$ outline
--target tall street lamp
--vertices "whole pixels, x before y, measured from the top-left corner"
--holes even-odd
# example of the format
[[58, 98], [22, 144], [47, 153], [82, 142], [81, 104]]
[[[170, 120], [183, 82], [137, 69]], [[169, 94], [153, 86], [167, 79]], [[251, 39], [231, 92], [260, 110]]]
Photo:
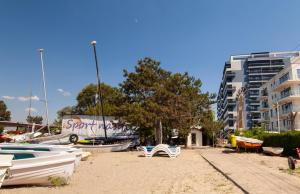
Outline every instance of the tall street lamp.
[[101, 109], [102, 118], [104, 127], [105, 139], [107, 139], [107, 129], [105, 119], [103, 107], [103, 98], [101, 88], [101, 84], [99, 74], [98, 59], [97, 60], [96, 46], [97, 42], [96, 41], [92, 41], [91, 43], [93, 47], [95, 63], [96, 65], [97, 85], [98, 83], [98, 95], [100, 103]]

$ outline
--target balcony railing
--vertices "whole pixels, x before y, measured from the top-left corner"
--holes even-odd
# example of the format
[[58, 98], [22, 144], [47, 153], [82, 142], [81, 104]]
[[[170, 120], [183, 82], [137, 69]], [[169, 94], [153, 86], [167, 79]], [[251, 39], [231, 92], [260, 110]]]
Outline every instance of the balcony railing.
[[247, 72], [250, 74], [254, 74], [261, 73], [259, 74], [268, 73], [276, 73], [279, 72], [273, 69], [272, 70], [266, 69], [265, 70], [261, 69], [257, 70], [252, 69]]
[[284, 94], [283, 93], [280, 97], [280, 100], [291, 96], [300, 96], [300, 91], [296, 91], [292, 90], [288, 92]]
[[269, 105], [267, 104], [261, 104], [261, 108], [269, 108]]

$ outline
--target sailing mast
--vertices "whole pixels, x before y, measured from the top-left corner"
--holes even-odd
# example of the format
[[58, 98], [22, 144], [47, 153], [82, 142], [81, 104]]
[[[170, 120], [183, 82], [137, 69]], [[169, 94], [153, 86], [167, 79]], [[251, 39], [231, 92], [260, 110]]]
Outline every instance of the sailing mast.
[[30, 94], [29, 103], [28, 118], [31, 118], [31, 114], [32, 100], [32, 90], [30, 90]]
[[99, 74], [98, 60], [97, 59], [96, 46], [97, 42], [96, 41], [92, 41], [91, 43], [93, 47], [95, 61], [96, 67], [97, 80], [98, 88], [98, 97], [100, 101], [102, 118], [104, 126], [105, 138], [106, 140], [107, 138], [107, 131], [105, 119], [103, 107], [103, 99], [101, 88], [101, 84]]
[[50, 133], [49, 123], [48, 114], [49, 116], [48, 111], [48, 104], [47, 97], [46, 86], [45, 75], [44, 68], [43, 53], [44, 49], [39, 49], [41, 63], [42, 71], [43, 84], [44, 92], [45, 103], [46, 111], [46, 121], [48, 132], [49, 135]]

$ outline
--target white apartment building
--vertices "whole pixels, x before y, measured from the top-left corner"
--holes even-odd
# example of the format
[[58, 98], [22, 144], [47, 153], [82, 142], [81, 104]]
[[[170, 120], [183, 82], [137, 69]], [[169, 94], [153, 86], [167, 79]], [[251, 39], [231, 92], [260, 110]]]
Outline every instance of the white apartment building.
[[252, 53], [244, 55], [235, 55], [230, 57], [228, 61], [225, 62], [222, 78], [219, 89], [217, 103], [217, 113], [218, 119], [223, 121], [225, 124], [224, 133], [232, 132], [237, 129], [250, 129], [260, 124], [261, 122], [260, 101], [260, 87], [272, 78], [286, 66], [284, 65], [290, 64], [290, 59], [300, 56], [300, 51], [291, 51], [289, 52], [268, 52]]
[[300, 57], [292, 58], [290, 64], [285, 66], [280, 72], [266, 83], [260, 87], [260, 109], [262, 121], [261, 122], [265, 124], [266, 129], [270, 131], [277, 131], [279, 132], [291, 130], [300, 130]]

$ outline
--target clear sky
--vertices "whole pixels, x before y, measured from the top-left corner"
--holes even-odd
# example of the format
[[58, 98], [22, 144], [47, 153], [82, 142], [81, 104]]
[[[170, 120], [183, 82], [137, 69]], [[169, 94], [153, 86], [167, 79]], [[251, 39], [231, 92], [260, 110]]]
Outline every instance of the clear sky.
[[40, 61], [37, 49], [44, 48], [50, 119], [55, 119], [57, 110], [65, 106], [75, 104], [76, 95], [87, 83], [96, 83], [95, 68], [90, 41], [97, 40], [97, 46], [101, 67], [102, 80], [111, 85], [116, 86], [123, 80], [122, 73], [123, 69], [133, 70], [137, 60], [146, 56], [152, 57], [157, 60], [161, 61], [162, 67], [175, 72], [187, 72], [203, 81], [203, 91], [217, 92], [221, 78], [223, 65], [230, 55], [264, 51], [284, 51], [300, 49], [300, 35], [299, 14], [300, 0], [253, 0], [249, 1], [233, 0], [129, 0], [25, 0], [0, 0], [0, 99], [4, 100], [12, 113], [13, 120], [24, 121], [27, 114], [25, 110], [29, 105], [28, 97], [31, 89], [34, 97], [32, 107], [36, 109], [35, 115], [44, 115], [43, 96]]

